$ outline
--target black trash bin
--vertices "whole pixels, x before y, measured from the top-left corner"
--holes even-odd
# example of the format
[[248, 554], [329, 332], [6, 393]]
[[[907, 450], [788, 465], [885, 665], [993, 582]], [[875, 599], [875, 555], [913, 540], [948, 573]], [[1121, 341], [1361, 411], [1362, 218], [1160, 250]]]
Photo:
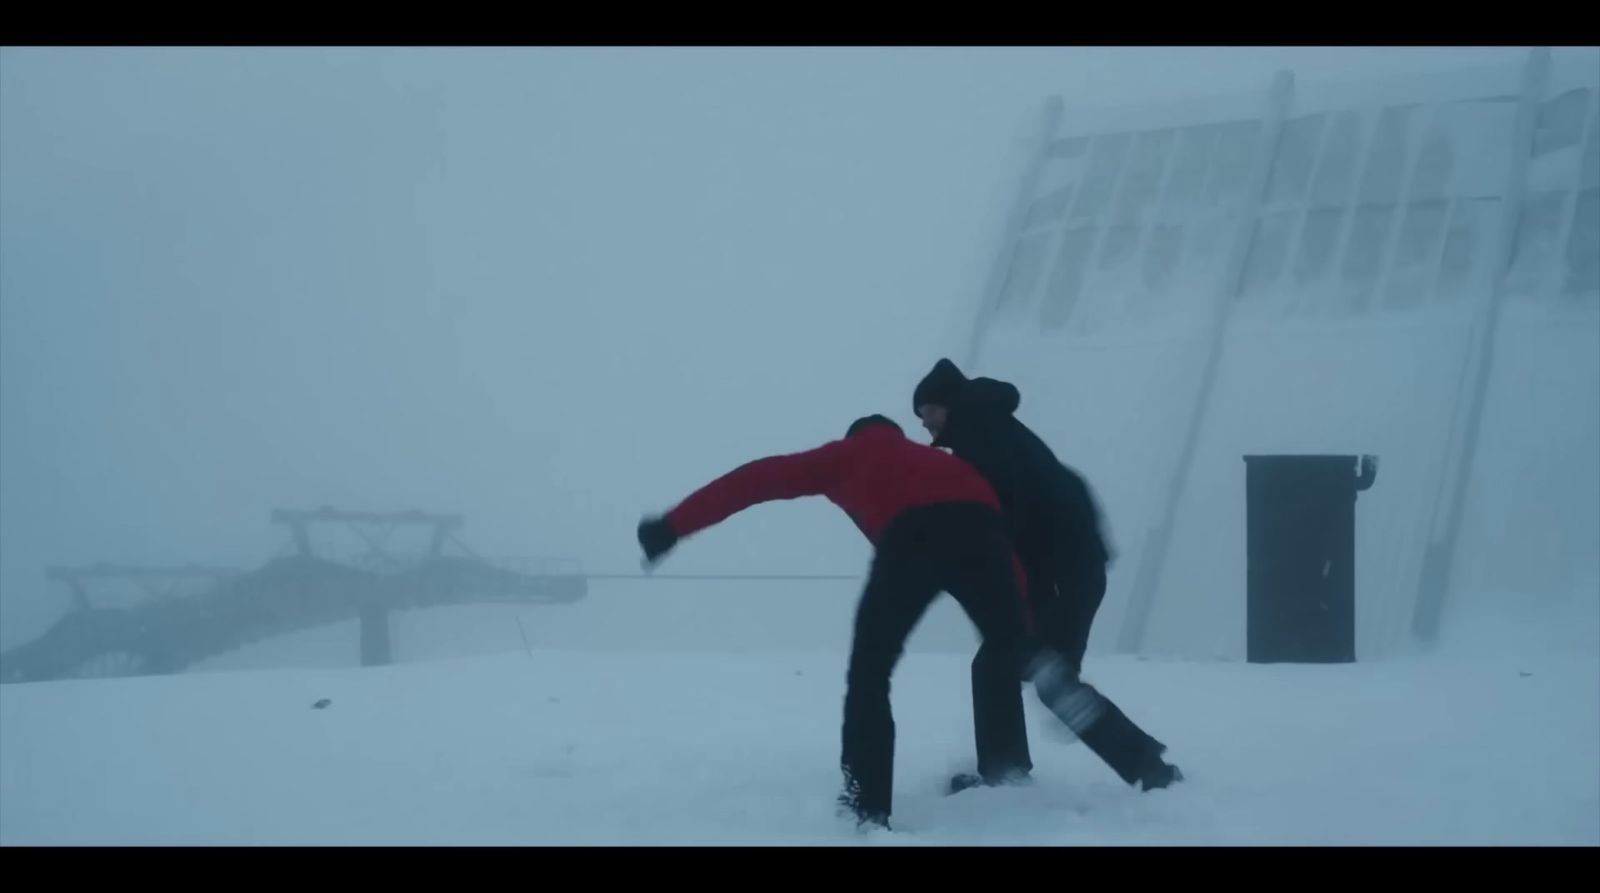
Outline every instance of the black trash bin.
[[1357, 493], [1370, 487], [1376, 478], [1376, 460], [1373, 456], [1335, 455], [1268, 455], [1244, 457], [1247, 467], [1247, 661], [1252, 662], [1342, 663], [1355, 661], [1355, 504]]

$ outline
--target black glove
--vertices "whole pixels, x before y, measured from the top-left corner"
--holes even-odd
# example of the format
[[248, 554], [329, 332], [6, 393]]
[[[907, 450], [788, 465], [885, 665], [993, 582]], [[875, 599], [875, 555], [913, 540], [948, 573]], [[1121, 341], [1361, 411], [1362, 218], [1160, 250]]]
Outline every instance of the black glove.
[[648, 562], [654, 564], [677, 544], [679, 537], [665, 517], [645, 518], [638, 526], [638, 539]]

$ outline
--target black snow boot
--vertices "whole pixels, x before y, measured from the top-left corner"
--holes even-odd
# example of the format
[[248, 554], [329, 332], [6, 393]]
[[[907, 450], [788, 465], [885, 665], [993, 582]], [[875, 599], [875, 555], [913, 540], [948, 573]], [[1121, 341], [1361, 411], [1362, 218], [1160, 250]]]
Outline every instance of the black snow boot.
[[1146, 791], [1165, 788], [1176, 782], [1184, 780], [1183, 774], [1177, 766], [1167, 763], [1157, 754], [1153, 762], [1140, 777], [1141, 790]]
[[858, 831], [865, 832], [876, 830], [891, 831], [888, 814], [876, 812], [858, 814], [856, 818]]
[[1102, 697], [1103, 711], [1097, 720], [1079, 735], [1081, 740], [1128, 784], [1137, 785], [1145, 791], [1167, 787], [1184, 777], [1177, 767], [1167, 763], [1162, 757], [1166, 747], [1141, 729], [1114, 704]]
[[855, 799], [847, 792], [838, 796], [836, 814], [842, 819], [848, 819], [855, 823], [857, 830], [865, 832], [875, 829], [891, 830], [888, 815], [880, 811], [864, 809], [858, 805]]
[[1030, 772], [1025, 769], [1016, 769], [995, 777], [986, 778], [976, 773], [966, 772], [956, 774], [949, 780], [948, 794], [952, 795], [976, 787], [994, 787], [1029, 784], [1032, 780]]

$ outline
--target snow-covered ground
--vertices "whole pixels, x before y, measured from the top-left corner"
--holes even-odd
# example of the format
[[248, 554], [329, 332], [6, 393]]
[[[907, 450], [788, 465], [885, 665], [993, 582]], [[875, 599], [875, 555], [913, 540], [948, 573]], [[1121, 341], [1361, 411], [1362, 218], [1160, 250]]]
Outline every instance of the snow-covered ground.
[[[418, 610], [393, 616], [394, 667], [359, 669], [354, 620], [250, 645], [173, 677], [0, 686], [0, 844], [1600, 844], [1600, 312], [1592, 295], [1538, 296], [1590, 268], [1555, 239], [1581, 234], [1596, 142], [1588, 49], [1555, 54], [1532, 171], [1528, 225], [1511, 263], [1440, 647], [1428, 653], [1409, 638], [1423, 555], [1440, 530], [1463, 387], [1509, 162], [1512, 103], [1462, 102], [1464, 135], [1452, 138], [1454, 113], [1394, 117], [1422, 95], [1388, 78], [1409, 69], [1456, 98], [1518, 90], [1521, 50], [1474, 56], [1501, 69], [1465, 79], [1443, 55], [1294, 47], [1274, 53], [971, 52], [501, 53], [280, 51], [252, 53], [5, 51], [3, 280], [0, 643], [20, 645], [66, 608], [45, 569], [100, 560], [253, 564], [269, 506], [441, 510], [470, 517], [472, 549], [580, 554], [589, 568], [634, 559], [631, 524], [740, 462], [835, 438], [853, 416], [887, 410], [917, 434], [906, 398], [939, 354], [1022, 388], [1020, 417], [1093, 484], [1119, 556], [1092, 644], [1089, 676], [1170, 746], [1189, 781], [1152, 795], [1129, 790], [1033, 705], [1035, 785], [942, 797], [944, 779], [973, 758], [968, 668], [974, 637], [947, 601], [930, 612], [897, 676], [896, 832], [863, 837], [833, 816], [846, 642], [856, 583], [605, 581], [577, 605]], [[1039, 265], [1032, 297], [1007, 301], [967, 362], [976, 307], [1031, 145], [1038, 97], [1064, 89], [1071, 131], [1104, 134], [1256, 118], [1273, 71], [1295, 68], [1294, 119], [1361, 108], [1363, 153], [1323, 150], [1270, 175], [1257, 280], [1252, 246], [1142, 645], [1150, 660], [1105, 655], [1125, 623], [1131, 584], [1185, 442], [1230, 228], [1206, 222], [1249, 167], [1206, 135], [1163, 166], [1160, 139], [1079, 157], [1115, 161], [1114, 185], [1090, 202], [1075, 176], [1040, 183], [1073, 188], [1072, 219], [1108, 234], [1068, 316], [1064, 276]], [[1358, 665], [1264, 666], [1244, 664], [1247, 454], [1375, 453], [1382, 472], [1356, 508]], [[754, 508], [673, 558], [674, 572], [848, 571], [866, 566], [867, 546], [830, 505]], [[1357, 169], [1361, 202], [1404, 188], [1405, 217], [1351, 213], [1337, 245], [1304, 252], [1277, 227]], [[1447, 231], [1418, 241], [1411, 225], [1448, 197]], [[1184, 232], [1177, 244], [1137, 234], [1130, 221]], [[1359, 231], [1378, 234], [1382, 260], [1356, 249]]]
[[1125, 787], [1081, 746], [1052, 734], [1050, 717], [1031, 702], [1036, 784], [1026, 788], [942, 796], [942, 780], [972, 757], [967, 653], [914, 649], [897, 672], [893, 697], [898, 727], [895, 833], [862, 837], [833, 815], [843, 657], [828, 651], [570, 649], [536, 641], [533, 649], [388, 667], [255, 670], [0, 687], [0, 844], [953, 844], [1106, 845], [1199, 844], [1600, 844], [1600, 660], [1594, 650], [1592, 597], [1576, 601], [1581, 634], [1496, 654], [1475, 636], [1433, 654], [1341, 666], [1280, 666], [1095, 657], [1090, 677], [1170, 746], [1190, 780], [1173, 789], [1143, 795]]

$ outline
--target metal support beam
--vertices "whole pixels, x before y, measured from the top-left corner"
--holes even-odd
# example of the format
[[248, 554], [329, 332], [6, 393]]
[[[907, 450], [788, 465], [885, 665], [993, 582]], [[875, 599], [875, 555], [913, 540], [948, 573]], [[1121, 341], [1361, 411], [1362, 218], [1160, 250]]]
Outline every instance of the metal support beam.
[[314, 511], [278, 509], [271, 512], [271, 521], [275, 524], [291, 524], [297, 522], [332, 522], [382, 524], [413, 524], [442, 525], [452, 531], [460, 528], [464, 524], [461, 515], [428, 513], [419, 511], [393, 512], [388, 513], [343, 511], [330, 508], [323, 508]]
[[93, 607], [88, 591], [91, 583], [118, 581], [139, 584], [146, 597], [152, 600], [171, 597], [177, 590], [176, 583], [188, 581], [206, 581], [217, 582], [239, 575], [241, 571], [231, 568], [197, 565], [175, 566], [142, 566], [102, 563], [76, 567], [54, 567], [47, 569], [47, 579], [67, 585], [74, 610], [87, 610]]
[[[278, 509], [271, 512], [271, 523], [289, 526], [298, 555], [310, 556], [312, 552], [309, 530], [313, 523], [341, 523], [349, 525], [369, 546], [369, 555], [383, 561], [392, 561], [393, 557], [382, 547], [389, 534], [399, 525], [421, 525], [434, 527], [431, 555], [437, 558], [447, 536], [463, 526], [463, 518], [459, 515], [430, 513], [418, 511], [394, 512], [389, 513], [346, 511], [325, 507], [314, 511]], [[362, 525], [379, 527], [382, 532], [377, 538], [369, 534]]]
[[995, 262], [991, 269], [976, 309], [964, 365], [968, 368], [976, 367], [989, 315], [997, 305], [1005, 289], [1021, 233], [1026, 221], [1030, 206], [1063, 116], [1064, 104], [1060, 96], [1051, 96], [1046, 102], [1037, 142], [1005, 226]]
[[387, 606], [375, 603], [362, 604], [359, 610], [360, 644], [361, 665], [365, 667], [388, 665], [392, 660], [389, 614]]
[[1457, 399], [1459, 426], [1452, 433], [1447, 477], [1437, 502], [1431, 534], [1424, 555], [1412, 623], [1412, 634], [1424, 642], [1434, 642], [1441, 626], [1445, 599], [1451, 582], [1457, 547], [1476, 457], [1491, 378], [1500, 317], [1508, 292], [1508, 275], [1514, 256], [1516, 236], [1527, 189], [1527, 174], [1539, 110], [1548, 85], [1551, 51], [1540, 48], [1531, 51], [1525, 64], [1511, 150], [1488, 283], [1481, 296], [1463, 369], [1464, 386]]
[[1292, 73], [1285, 71], [1277, 73], [1269, 90], [1267, 109], [1249, 184], [1241, 197], [1240, 214], [1224, 273], [1217, 288], [1196, 395], [1184, 425], [1174, 469], [1166, 487], [1157, 522], [1146, 534], [1117, 648], [1122, 653], [1136, 652], [1141, 647], [1171, 541], [1180, 501], [1189, 479], [1208, 405], [1219, 371], [1227, 325], [1243, 278], [1256, 227], [1259, 208], [1268, 185], [1282, 129], [1292, 103], [1294, 83]]

